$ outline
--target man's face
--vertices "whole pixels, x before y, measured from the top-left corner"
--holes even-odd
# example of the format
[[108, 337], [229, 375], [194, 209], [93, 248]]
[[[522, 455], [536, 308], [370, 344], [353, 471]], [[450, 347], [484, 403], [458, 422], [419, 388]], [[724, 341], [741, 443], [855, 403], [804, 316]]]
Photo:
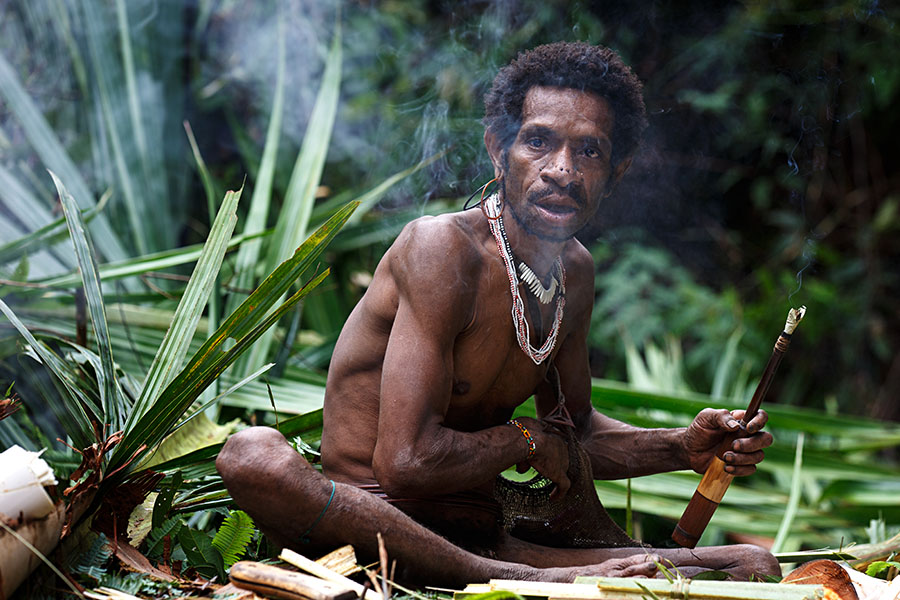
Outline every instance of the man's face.
[[542, 239], [565, 242], [587, 223], [624, 169], [614, 174], [610, 163], [612, 148], [611, 142], [614, 114], [608, 102], [597, 95], [568, 88], [546, 87], [532, 87], [525, 96], [520, 130], [502, 160], [505, 201], [516, 220], [529, 233]]

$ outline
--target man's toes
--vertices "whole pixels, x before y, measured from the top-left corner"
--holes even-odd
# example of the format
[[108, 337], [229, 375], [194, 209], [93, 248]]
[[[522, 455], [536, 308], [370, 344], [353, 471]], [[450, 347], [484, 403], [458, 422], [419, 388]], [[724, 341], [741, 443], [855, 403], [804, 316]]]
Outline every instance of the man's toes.
[[657, 571], [657, 565], [653, 562], [648, 561], [624, 567], [619, 574], [620, 577], [653, 577]]

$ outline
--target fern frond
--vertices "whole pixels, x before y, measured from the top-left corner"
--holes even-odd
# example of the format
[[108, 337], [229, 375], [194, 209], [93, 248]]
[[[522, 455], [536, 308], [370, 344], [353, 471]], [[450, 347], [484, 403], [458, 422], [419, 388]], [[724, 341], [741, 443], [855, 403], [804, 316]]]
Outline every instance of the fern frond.
[[84, 574], [95, 579], [98, 579], [106, 572], [104, 567], [109, 560], [112, 554], [112, 549], [109, 544], [109, 540], [105, 535], [101, 533], [97, 537], [86, 552], [80, 556], [78, 564], [72, 569], [74, 572]]
[[241, 510], [235, 510], [230, 513], [223, 522], [213, 539], [212, 544], [221, 555], [226, 569], [239, 560], [246, 550], [256, 531], [251, 517]]

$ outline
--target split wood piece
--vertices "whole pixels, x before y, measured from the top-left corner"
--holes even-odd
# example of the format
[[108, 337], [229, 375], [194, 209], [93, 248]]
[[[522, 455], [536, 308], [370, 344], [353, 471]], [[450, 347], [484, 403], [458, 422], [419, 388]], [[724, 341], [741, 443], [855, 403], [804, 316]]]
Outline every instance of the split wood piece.
[[346, 545], [323, 556], [316, 560], [317, 563], [341, 575], [348, 576], [363, 570], [358, 566], [354, 548], [350, 545]]
[[266, 596], [288, 600], [353, 600], [359, 595], [349, 587], [336, 584], [308, 575], [291, 571], [274, 566], [251, 561], [239, 561], [230, 568], [230, 579], [234, 585]]
[[824, 588], [820, 585], [784, 585], [778, 584], [680, 579], [672, 582], [662, 579], [579, 577], [575, 583], [553, 583], [505, 580], [492, 580], [486, 584], [469, 584], [464, 591], [454, 593], [454, 600], [463, 600], [477, 594], [495, 591], [510, 591], [526, 597], [573, 600], [639, 599], [650, 597], [663, 598], [680, 598], [696, 600], [823, 600]]
[[365, 600], [383, 600], [382, 596], [378, 593], [323, 566], [318, 563], [303, 556], [289, 549], [284, 548], [279, 556], [281, 560], [298, 567], [325, 580], [344, 585], [360, 595], [365, 594]]
[[860, 600], [849, 575], [838, 563], [830, 560], [815, 560], [804, 564], [796, 568], [783, 578], [782, 583], [813, 584], [819, 584], [825, 587], [824, 600]]

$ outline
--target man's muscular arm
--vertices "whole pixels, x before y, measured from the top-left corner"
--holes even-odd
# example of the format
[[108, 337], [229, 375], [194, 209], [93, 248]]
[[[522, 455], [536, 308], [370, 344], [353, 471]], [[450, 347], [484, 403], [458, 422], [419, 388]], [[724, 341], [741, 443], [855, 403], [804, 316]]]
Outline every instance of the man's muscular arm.
[[373, 460], [373, 471], [382, 488], [391, 496], [419, 497], [470, 489], [485, 483], [507, 468], [526, 459], [527, 447], [519, 430], [506, 424], [474, 432], [460, 432], [443, 425], [452, 394], [454, 340], [472, 319], [480, 260], [469, 239], [450, 222], [427, 218], [414, 223], [403, 232], [391, 249], [390, 270], [398, 291], [398, 305], [383, 364], [377, 439]]
[[[561, 346], [555, 360], [568, 409], [576, 426], [576, 433], [591, 458], [594, 479], [618, 479], [691, 468], [698, 472], [705, 470], [724, 435], [737, 429], [743, 411], [703, 409], [688, 428], [638, 428], [606, 416], [593, 409], [590, 399], [591, 386], [587, 347], [587, 339], [593, 295], [586, 292], [574, 296], [570, 305], [578, 303], [572, 317], [580, 320]], [[772, 435], [761, 431], [768, 417], [761, 410], [748, 426], [751, 437], [735, 440], [732, 451], [725, 454], [726, 470], [735, 475], [748, 475], [756, 470], [755, 465], [763, 459], [763, 449], [772, 443]], [[536, 396], [538, 413], [542, 417], [555, 407], [556, 399], [546, 385]], [[592, 281], [593, 263], [589, 270], [576, 280]], [[586, 269], [588, 257], [583, 257], [572, 267]]]

